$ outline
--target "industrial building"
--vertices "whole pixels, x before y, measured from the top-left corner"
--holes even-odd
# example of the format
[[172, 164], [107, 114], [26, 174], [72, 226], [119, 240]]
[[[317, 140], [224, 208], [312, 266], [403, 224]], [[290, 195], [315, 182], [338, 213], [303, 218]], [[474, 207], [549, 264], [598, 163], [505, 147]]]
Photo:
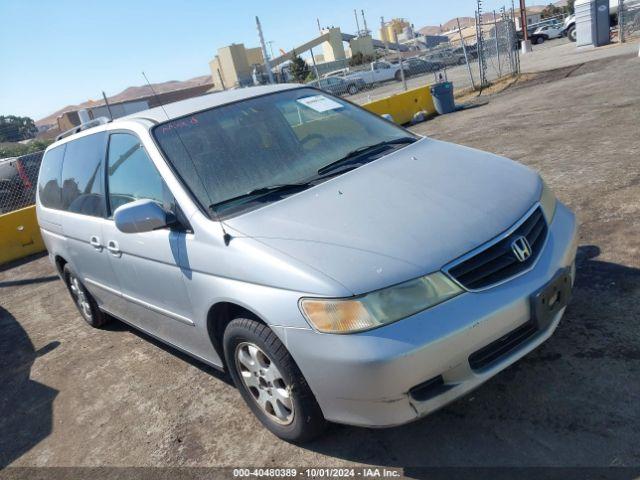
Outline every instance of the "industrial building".
[[254, 67], [263, 65], [265, 60], [260, 47], [250, 48], [246, 48], [243, 43], [235, 44], [235, 43], [218, 49], [217, 54], [209, 63], [214, 90], [224, 90], [227, 88], [246, 85], [252, 83], [252, 75]]

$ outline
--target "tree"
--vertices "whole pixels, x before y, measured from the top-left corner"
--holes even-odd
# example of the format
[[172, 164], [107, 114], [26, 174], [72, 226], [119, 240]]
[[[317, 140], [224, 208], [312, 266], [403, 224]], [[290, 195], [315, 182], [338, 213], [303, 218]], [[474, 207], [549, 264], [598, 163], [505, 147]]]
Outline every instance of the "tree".
[[306, 79], [310, 73], [310, 69], [307, 63], [299, 56], [298, 56], [294, 50], [292, 53], [292, 61], [290, 65], [290, 71], [294, 79], [299, 83], [303, 83]]
[[38, 131], [34, 121], [28, 117], [22, 117], [11, 115], [0, 115], [0, 142], [16, 142], [33, 138], [37, 135]]
[[550, 3], [542, 10], [541, 14], [541, 18], [549, 18], [554, 17], [560, 15], [564, 12], [564, 9], [560, 7], [556, 6], [551, 3]]
[[565, 8], [566, 9], [566, 13], [570, 14], [574, 14], [575, 10], [574, 6], [575, 2], [575, 0], [568, 0], [567, 4]]

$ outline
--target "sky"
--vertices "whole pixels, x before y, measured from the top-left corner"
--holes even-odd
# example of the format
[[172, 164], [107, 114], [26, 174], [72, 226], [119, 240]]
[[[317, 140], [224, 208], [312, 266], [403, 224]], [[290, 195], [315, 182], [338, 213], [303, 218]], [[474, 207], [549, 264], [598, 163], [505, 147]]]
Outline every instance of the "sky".
[[[476, 0], [247, 0], [0, 0], [0, 102], [0, 115], [29, 116], [37, 120], [65, 106], [99, 98], [103, 89], [108, 96], [117, 94], [125, 88], [145, 84], [141, 72], [145, 72], [152, 83], [186, 79], [210, 73], [208, 64], [219, 47], [234, 43], [243, 43], [249, 47], [259, 46], [254, 17], [260, 16], [266, 42], [271, 40], [274, 54], [281, 48], [286, 51], [317, 35], [317, 17], [322, 26], [339, 26], [344, 33], [356, 31], [353, 9], [364, 9], [368, 24], [376, 37], [381, 15], [387, 20], [397, 17], [407, 18], [416, 28], [443, 23], [455, 16], [474, 16]], [[483, 0], [484, 12], [499, 8], [512, 0]]]

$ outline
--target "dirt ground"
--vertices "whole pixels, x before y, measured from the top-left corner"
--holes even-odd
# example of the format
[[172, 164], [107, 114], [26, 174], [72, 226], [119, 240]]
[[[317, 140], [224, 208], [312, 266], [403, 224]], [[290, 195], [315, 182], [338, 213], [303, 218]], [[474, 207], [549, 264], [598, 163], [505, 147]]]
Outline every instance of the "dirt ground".
[[29, 466], [334, 466], [350, 464], [372, 464], [388, 466], [640, 466], [640, 128], [640, 58], [627, 54], [541, 74], [487, 98], [485, 105], [430, 120], [413, 128], [419, 133], [505, 155], [539, 170], [560, 199], [577, 212], [581, 223], [577, 281], [573, 300], [555, 335], [540, 348], [463, 399], [424, 419], [403, 427], [381, 430], [334, 426], [319, 440], [300, 448], [279, 440], [262, 428], [224, 376], [116, 321], [103, 331], [89, 328], [81, 319], [45, 256], [25, 261], [0, 271], [0, 465]]

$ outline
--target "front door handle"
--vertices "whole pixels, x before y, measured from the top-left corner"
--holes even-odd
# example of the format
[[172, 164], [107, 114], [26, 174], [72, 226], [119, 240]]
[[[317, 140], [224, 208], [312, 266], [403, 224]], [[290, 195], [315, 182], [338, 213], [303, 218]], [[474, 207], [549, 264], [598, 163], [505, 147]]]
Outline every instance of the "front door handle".
[[100, 241], [99, 237], [98, 237], [94, 235], [90, 237], [90, 243], [94, 248], [98, 250], [102, 250], [103, 246]]
[[111, 253], [115, 256], [120, 256], [121, 254], [118, 243], [114, 240], [110, 240], [107, 244], [107, 247], [106, 247], [109, 251]]

